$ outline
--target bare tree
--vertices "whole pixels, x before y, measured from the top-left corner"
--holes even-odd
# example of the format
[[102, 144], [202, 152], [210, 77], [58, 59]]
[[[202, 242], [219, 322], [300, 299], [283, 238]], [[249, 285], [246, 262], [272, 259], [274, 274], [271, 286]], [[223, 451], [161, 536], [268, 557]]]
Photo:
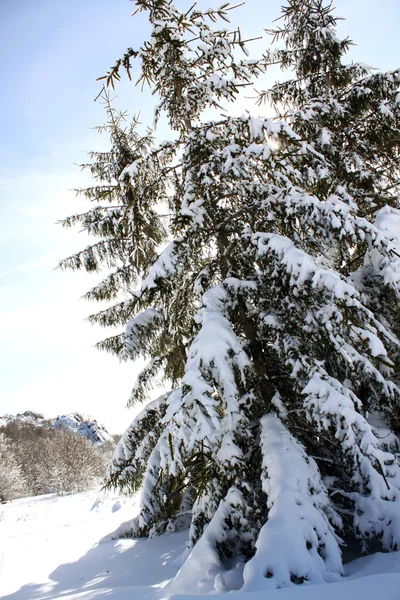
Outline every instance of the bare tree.
[[[4, 454], [12, 458], [20, 472], [24, 485], [23, 491], [15, 493], [14, 497], [25, 495], [40, 495], [54, 492], [63, 494], [76, 492], [85, 490], [101, 481], [105, 474], [107, 464], [110, 459], [115, 445], [111, 443], [96, 446], [87, 439], [76, 433], [64, 428], [54, 429], [47, 425], [43, 426], [14, 420], [2, 428], [4, 444], [7, 449]], [[0, 498], [2, 486], [0, 482]], [[2, 473], [0, 464], [0, 478]]]
[[22, 470], [18, 462], [15, 454], [13, 450], [13, 445], [2, 432], [0, 434], [0, 501], [4, 502], [26, 495], [28, 489], [26, 483]]

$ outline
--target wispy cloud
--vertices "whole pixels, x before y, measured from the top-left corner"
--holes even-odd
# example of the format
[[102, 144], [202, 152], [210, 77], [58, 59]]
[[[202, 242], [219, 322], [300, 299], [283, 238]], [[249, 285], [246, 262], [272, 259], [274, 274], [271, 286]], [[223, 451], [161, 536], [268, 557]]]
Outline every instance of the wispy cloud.
[[19, 272], [28, 273], [39, 270], [54, 267], [57, 263], [59, 256], [56, 252], [54, 252], [39, 257], [26, 263], [20, 264], [5, 271], [0, 273], [0, 278], [4, 278]]

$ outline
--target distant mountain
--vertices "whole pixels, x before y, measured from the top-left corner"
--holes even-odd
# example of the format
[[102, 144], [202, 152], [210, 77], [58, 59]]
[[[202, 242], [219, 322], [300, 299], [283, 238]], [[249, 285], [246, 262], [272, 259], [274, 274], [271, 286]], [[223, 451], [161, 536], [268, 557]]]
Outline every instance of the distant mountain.
[[54, 419], [52, 427], [57, 428], [63, 428], [72, 430], [81, 435], [87, 438], [96, 444], [102, 444], [109, 441], [113, 441], [111, 436], [103, 425], [100, 424], [93, 418], [76, 412], [65, 415], [58, 416]]
[[100, 424], [92, 417], [75, 412], [64, 415], [60, 415], [55, 418], [49, 419], [45, 419], [43, 414], [32, 411], [26, 411], [23, 413], [19, 413], [15, 415], [11, 415], [7, 414], [0, 417], [0, 427], [10, 422], [15, 420], [32, 423], [38, 426], [42, 426], [57, 429], [68, 429], [90, 440], [95, 444], [103, 444], [113, 440], [111, 436], [103, 425]]
[[18, 421], [34, 423], [39, 425], [46, 424], [51, 425], [50, 420], [46, 420], [43, 414], [32, 411], [26, 411], [26, 412], [15, 415], [6, 414], [0, 417], [0, 426], [5, 425], [11, 421], [18, 420]]

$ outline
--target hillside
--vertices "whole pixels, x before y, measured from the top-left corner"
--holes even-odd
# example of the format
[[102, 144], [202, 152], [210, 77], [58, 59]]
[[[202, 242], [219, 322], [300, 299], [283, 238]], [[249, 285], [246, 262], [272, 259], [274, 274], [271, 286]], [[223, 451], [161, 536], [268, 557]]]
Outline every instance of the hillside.
[[[105, 496], [94, 491], [64, 497], [48, 496], [17, 500], [0, 508], [0, 597], [9, 600], [54, 600], [61, 597], [65, 600], [144, 600], [181, 599], [198, 600], [205, 591], [196, 587], [194, 580], [186, 582], [186, 586], [179, 593], [167, 584], [179, 569], [179, 557], [185, 548], [187, 532], [168, 534], [148, 540], [111, 540], [110, 535], [121, 523], [138, 513], [138, 496], [129, 499], [113, 494]], [[317, 600], [352, 600], [359, 598], [366, 600], [397, 600], [400, 587], [400, 552], [388, 554], [377, 554], [349, 563], [346, 568], [346, 576], [340, 583], [304, 586], [268, 592], [268, 600], [308, 600], [311, 596]], [[265, 592], [248, 593], [232, 592], [228, 595], [231, 600], [265, 600]], [[213, 600], [222, 600], [225, 595], [214, 591]]]
[[0, 429], [0, 501], [5, 502], [19, 498], [54, 493], [66, 494], [80, 492], [89, 489], [103, 480], [108, 462], [115, 447], [114, 441], [105, 429], [93, 419], [84, 418], [78, 413], [60, 416], [55, 419], [44, 419], [40, 413], [27, 412], [21, 415], [8, 415], [2, 418]]
[[15, 415], [6, 415], [0, 416], [0, 427], [12, 421], [17, 421], [29, 423], [44, 427], [48, 427], [56, 429], [63, 428], [79, 434], [88, 439], [95, 444], [102, 444], [113, 441], [111, 436], [103, 425], [99, 424], [94, 418], [77, 412], [70, 413], [65, 415], [60, 415], [54, 418], [46, 419], [43, 414], [32, 411], [26, 411], [23, 413], [19, 413]]

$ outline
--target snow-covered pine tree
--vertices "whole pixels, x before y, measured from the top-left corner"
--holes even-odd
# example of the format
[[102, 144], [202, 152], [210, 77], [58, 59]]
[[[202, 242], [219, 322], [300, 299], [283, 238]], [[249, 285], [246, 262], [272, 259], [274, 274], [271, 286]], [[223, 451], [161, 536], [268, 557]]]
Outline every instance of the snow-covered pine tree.
[[[129, 49], [106, 76], [106, 85], [115, 85], [122, 66], [130, 73], [130, 59], [140, 59], [141, 77], [160, 98], [157, 114], [164, 110], [176, 137], [157, 147], [148, 133], [142, 140], [134, 130], [123, 128], [108, 105], [112, 151], [95, 157], [91, 169], [99, 184], [84, 192], [90, 200], [109, 202], [65, 221], [66, 226], [79, 223], [102, 240], [62, 263], [62, 267], [96, 269], [104, 265], [116, 268], [87, 298], [112, 299], [125, 292], [123, 300], [89, 319], [106, 326], [126, 325], [125, 332], [99, 345], [125, 359], [145, 355], [150, 360], [132, 392], [131, 402], [144, 399], [150, 381], [160, 370], [171, 384], [171, 391], [146, 406], [124, 435], [109, 471], [109, 485], [132, 490], [142, 483], [141, 514], [130, 526], [130, 535], [154, 535], [191, 523], [187, 557], [171, 588], [178, 592], [195, 579], [206, 589], [281, 587], [303, 582], [331, 581], [343, 572], [338, 536], [343, 532], [364, 541], [377, 537], [385, 549], [396, 548], [400, 541], [400, 495], [399, 440], [388, 417], [398, 411], [400, 392], [394, 381], [400, 352], [397, 334], [399, 259], [397, 172], [399, 140], [398, 72], [371, 75], [365, 66], [341, 64], [350, 42], [337, 40], [331, 6], [322, 0], [289, 0], [278, 35], [285, 49], [266, 53], [260, 60], [238, 59], [236, 48], [246, 49], [239, 32], [214, 29], [213, 22], [229, 18], [229, 5], [203, 12], [193, 6], [182, 14], [170, 0], [136, 0], [137, 10], [147, 11], [152, 35], [138, 50]], [[293, 69], [296, 78], [273, 87], [266, 95], [279, 113], [273, 118], [223, 116], [214, 122], [203, 119], [204, 110], [230, 101], [273, 61]], [[245, 564], [240, 584], [231, 566]], [[164, 227], [160, 215], [167, 205], [170, 216]]]

